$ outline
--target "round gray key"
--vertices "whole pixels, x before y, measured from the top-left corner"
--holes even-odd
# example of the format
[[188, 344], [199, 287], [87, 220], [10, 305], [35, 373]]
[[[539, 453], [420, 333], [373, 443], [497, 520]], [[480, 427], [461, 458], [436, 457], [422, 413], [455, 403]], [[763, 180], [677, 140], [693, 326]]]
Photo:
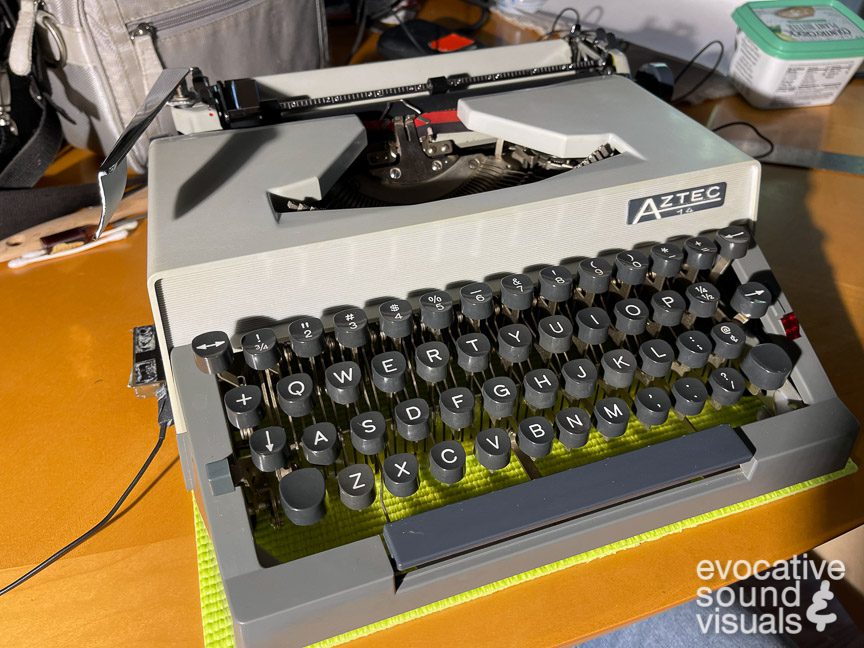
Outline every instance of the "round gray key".
[[684, 246], [686, 253], [686, 262], [689, 267], [694, 269], [701, 270], [709, 269], [713, 266], [717, 256], [717, 246], [710, 237], [700, 236], [688, 238]]
[[260, 329], [246, 334], [241, 339], [241, 346], [243, 350], [244, 358], [248, 366], [256, 370], [265, 370], [275, 366], [279, 363], [280, 357], [275, 333], [270, 329]]
[[195, 336], [191, 343], [195, 359], [196, 366], [203, 372], [213, 374], [229, 370], [233, 360], [233, 350], [228, 335], [221, 331], [212, 331]]
[[317, 468], [303, 468], [291, 472], [283, 477], [279, 483], [279, 490], [282, 507], [288, 519], [294, 524], [300, 526], [308, 526], [314, 524], [323, 518], [326, 512], [326, 487], [324, 477]]
[[662, 424], [667, 420], [669, 412], [671, 408], [671, 401], [668, 395], [664, 390], [657, 387], [648, 387], [638, 391], [635, 398], [636, 412], [636, 416], [645, 426], [649, 427]]
[[629, 250], [631, 251], [621, 252], [616, 255], [616, 277], [621, 283], [629, 285], [639, 285], [644, 281], [650, 262], [649, 258], [643, 252], [635, 250]]
[[701, 413], [707, 400], [708, 396], [707, 390], [704, 384], [696, 378], [679, 378], [673, 385], [671, 390], [674, 400], [674, 409], [684, 416], [695, 416]]
[[474, 444], [474, 454], [480, 464], [488, 470], [493, 471], [501, 470], [509, 464], [511, 452], [511, 444], [510, 439], [506, 432], [498, 427], [483, 430], [477, 434]]
[[668, 374], [675, 358], [675, 352], [666, 340], [654, 339], [641, 343], [639, 351], [642, 371], [649, 376], [656, 378], [663, 378]]
[[654, 294], [651, 299], [652, 315], [652, 320], [660, 325], [669, 327], [676, 326], [680, 323], [686, 307], [683, 297], [677, 292], [670, 290], [665, 290]]
[[633, 354], [629, 351], [625, 349], [616, 349], [604, 353], [601, 359], [601, 367], [603, 371], [603, 380], [612, 387], [617, 388], [628, 388], [632, 383], [637, 366], [636, 360]]
[[461, 309], [464, 316], [472, 320], [478, 321], [486, 319], [492, 315], [494, 307], [492, 289], [485, 283], [477, 282], [463, 286], [460, 290], [460, 297]]
[[453, 302], [450, 294], [444, 291], [432, 291], [422, 295], [420, 299], [420, 309], [421, 323], [431, 329], [439, 331], [446, 329], [451, 325], [454, 319]]
[[260, 409], [262, 401], [262, 394], [260, 388], [255, 385], [243, 385], [229, 390], [225, 395], [223, 400], [227, 417], [230, 423], [239, 429], [255, 427], [261, 420], [261, 414]]
[[498, 353], [504, 362], [519, 363], [526, 361], [530, 355], [532, 347], [532, 337], [530, 329], [523, 324], [509, 324], [500, 329], [498, 335]]
[[420, 397], [399, 402], [394, 409], [394, 416], [398, 434], [405, 439], [412, 442], [422, 441], [430, 435], [430, 408], [426, 401]]
[[725, 360], [733, 360], [738, 358], [744, 350], [745, 334], [742, 328], [734, 322], [722, 322], [713, 326], [711, 330], [711, 337], [714, 344], [714, 353], [721, 358]]
[[340, 449], [339, 436], [334, 424], [327, 422], [313, 423], [304, 429], [301, 438], [301, 445], [306, 460], [311, 464], [319, 466], [330, 466], [336, 461]]
[[718, 230], [716, 234], [715, 239], [720, 249], [719, 255], [726, 259], [732, 260], [742, 258], [747, 254], [751, 240], [750, 232], [745, 228], [741, 226], [730, 226]]
[[590, 345], [597, 344], [601, 344], [608, 338], [608, 329], [611, 324], [611, 320], [605, 311], [596, 307], [589, 307], [581, 310], [576, 314], [577, 334], [578, 339], [585, 343]]
[[441, 342], [434, 341], [421, 344], [415, 349], [415, 370], [419, 377], [425, 381], [433, 384], [445, 380], [448, 372], [448, 363], [450, 358], [450, 354], [447, 345]]
[[677, 275], [681, 268], [684, 257], [683, 251], [678, 245], [671, 243], [654, 245], [651, 249], [650, 254], [652, 267], [651, 268], [656, 275], [663, 277], [673, 277]]
[[771, 294], [765, 286], [756, 282], [749, 282], [737, 287], [731, 300], [731, 306], [738, 313], [752, 319], [757, 319], [763, 317], [767, 312], [772, 300]]
[[362, 376], [359, 365], [351, 360], [334, 364], [324, 370], [326, 390], [331, 399], [337, 404], [350, 405], [359, 399]]
[[541, 269], [539, 274], [540, 292], [540, 296], [552, 303], [557, 303], [566, 301], [571, 297], [572, 293], [573, 275], [565, 266], [548, 266]]
[[569, 398], [577, 400], [588, 398], [593, 394], [598, 376], [598, 372], [596, 366], [590, 361], [584, 358], [570, 361], [565, 364], [562, 368], [562, 375], [565, 381], [564, 389]]
[[471, 333], [459, 337], [456, 342], [457, 352], [457, 363], [464, 370], [469, 373], [475, 373], [483, 371], [489, 366], [489, 357], [491, 350], [491, 345], [487, 337], [481, 333]]
[[284, 453], [287, 445], [287, 438], [284, 428], [276, 426], [265, 427], [253, 431], [249, 439], [250, 457], [257, 469], [263, 472], [274, 472], [286, 466], [286, 457]]
[[402, 390], [405, 386], [405, 374], [407, 367], [407, 363], [402, 353], [395, 351], [390, 351], [375, 355], [371, 360], [372, 378], [373, 382], [376, 387], [383, 392], [388, 393], [394, 393]]
[[349, 348], [359, 348], [365, 345], [368, 340], [368, 319], [364, 310], [359, 308], [350, 308], [338, 312], [334, 316], [334, 329], [337, 342], [344, 347]]
[[340, 494], [340, 499], [347, 508], [358, 511], [367, 508], [375, 501], [375, 477], [372, 468], [365, 464], [353, 464], [345, 467], [336, 475]]
[[356, 416], [351, 419], [349, 426], [352, 447], [362, 454], [369, 456], [373, 456], [384, 451], [387, 439], [386, 430], [386, 422], [382, 414], [377, 411], [371, 411]]
[[678, 362], [687, 367], [694, 369], [700, 369], [706, 365], [712, 349], [710, 339], [703, 333], [699, 331], [685, 331], [678, 336], [676, 341]]
[[387, 337], [395, 339], [399, 339], [407, 337], [411, 335], [413, 327], [413, 321], [411, 304], [407, 300], [401, 299], [393, 299], [385, 302], [379, 305], [379, 324], [381, 332]]
[[709, 377], [709, 385], [711, 389], [711, 397], [718, 405], [725, 406], [733, 405], [739, 401], [745, 390], [745, 379], [736, 369], [729, 367], [723, 367], [714, 370]]
[[417, 460], [412, 454], [402, 453], [388, 456], [382, 464], [385, 486], [390, 493], [397, 497], [407, 497], [415, 493], [419, 487], [419, 468]]
[[790, 374], [793, 367], [792, 361], [786, 352], [776, 344], [770, 343], [764, 343], [751, 348], [741, 364], [741, 370], [750, 382], [757, 387], [764, 390], [772, 390], [780, 388], [785, 382]]
[[560, 315], [552, 315], [541, 319], [538, 325], [538, 330], [539, 344], [541, 348], [550, 353], [554, 354], [567, 352], [570, 348], [573, 334], [573, 326], [571, 321], [567, 317]]
[[288, 327], [288, 335], [293, 352], [299, 357], [306, 358], [314, 357], [322, 353], [323, 349], [323, 340], [324, 328], [320, 319], [314, 317], [304, 316], [291, 322]]
[[589, 414], [583, 408], [566, 408], [558, 412], [555, 417], [556, 426], [558, 430], [558, 438], [565, 447], [569, 449], [575, 449], [583, 446], [587, 443], [591, 427], [591, 422]]
[[439, 413], [444, 424], [455, 430], [461, 430], [472, 425], [474, 414], [474, 396], [467, 387], [456, 387], [442, 392], [439, 399]]
[[600, 294], [607, 292], [612, 275], [613, 268], [610, 262], [601, 258], [595, 258], [591, 259], [586, 259], [580, 262], [578, 268], [578, 287], [587, 293]]
[[299, 417], [308, 415], [312, 410], [312, 403], [311, 398], [314, 388], [312, 379], [307, 373], [298, 373], [281, 378], [277, 383], [276, 388], [279, 405], [283, 412], [290, 417]]
[[509, 309], [518, 311], [530, 309], [533, 303], [534, 287], [533, 281], [527, 274], [510, 274], [501, 279], [501, 303]]
[[543, 417], [536, 416], [526, 418], [519, 422], [517, 437], [517, 442], [520, 449], [528, 456], [534, 458], [541, 458], [546, 456], [550, 453], [555, 436], [555, 431], [550, 421]]
[[685, 291], [688, 301], [688, 310], [697, 317], [706, 318], [712, 317], [716, 311], [720, 300], [720, 293], [717, 287], [707, 282], [700, 282], [689, 285]]
[[450, 485], [458, 482], [465, 476], [466, 454], [461, 443], [451, 440], [445, 440], [434, 445], [429, 454], [429, 467], [431, 475], [439, 482]]
[[644, 332], [648, 318], [648, 308], [642, 300], [633, 298], [627, 298], [616, 303], [614, 308], [615, 320], [615, 328], [627, 335], [639, 335]]
[[508, 417], [512, 415], [517, 398], [517, 387], [514, 381], [508, 377], [494, 377], [485, 381], [482, 387], [483, 405], [484, 409], [493, 420], [497, 420]]
[[625, 401], [616, 397], [602, 399], [597, 402], [594, 408], [594, 416], [597, 430], [606, 438], [614, 438], [623, 435], [626, 431], [631, 413]]
[[559, 381], [557, 376], [552, 370], [545, 368], [541, 368], [530, 371], [526, 374], [523, 382], [524, 398], [527, 404], [534, 409], [542, 410], [550, 408], [554, 406], [558, 393]]

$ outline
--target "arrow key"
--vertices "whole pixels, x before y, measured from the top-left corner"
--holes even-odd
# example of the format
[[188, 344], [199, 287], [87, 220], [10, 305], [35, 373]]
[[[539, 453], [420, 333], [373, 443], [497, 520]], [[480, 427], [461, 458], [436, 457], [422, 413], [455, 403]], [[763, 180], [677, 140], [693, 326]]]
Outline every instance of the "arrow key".
[[772, 300], [771, 294], [765, 286], [756, 282], [749, 282], [742, 285], [738, 286], [731, 300], [731, 306], [738, 313], [750, 319], [758, 319], [765, 315]]
[[282, 427], [272, 426], [255, 430], [250, 437], [249, 442], [251, 460], [258, 470], [265, 472], [273, 472], [286, 467], [286, 458], [284, 453], [287, 442], [286, 432]]
[[195, 357], [196, 366], [203, 372], [213, 374], [229, 370], [233, 359], [233, 352], [228, 335], [221, 331], [212, 331], [195, 336], [191, 344]]

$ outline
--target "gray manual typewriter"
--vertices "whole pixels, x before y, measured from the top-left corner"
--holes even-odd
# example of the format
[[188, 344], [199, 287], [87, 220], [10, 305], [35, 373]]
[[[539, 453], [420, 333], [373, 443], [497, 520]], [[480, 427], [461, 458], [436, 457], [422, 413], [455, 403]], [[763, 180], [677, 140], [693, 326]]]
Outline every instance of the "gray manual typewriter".
[[605, 41], [572, 35], [562, 40], [353, 67], [211, 83], [195, 71], [192, 87], [171, 99], [173, 119], [183, 135], [156, 140], [150, 150], [149, 289], [176, 419], [186, 486], [194, 488], [217, 555], [239, 646], [280, 646], [321, 640], [597, 547], [843, 468], [859, 426], [837, 397], [754, 239], [760, 164], [627, 79], [626, 61]]

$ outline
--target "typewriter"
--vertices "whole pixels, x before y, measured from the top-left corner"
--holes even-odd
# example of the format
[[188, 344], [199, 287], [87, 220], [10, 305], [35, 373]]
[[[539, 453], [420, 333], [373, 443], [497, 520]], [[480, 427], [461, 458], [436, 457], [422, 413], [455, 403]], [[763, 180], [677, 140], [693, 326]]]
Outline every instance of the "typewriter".
[[561, 40], [400, 61], [212, 83], [196, 72], [191, 89], [174, 94], [171, 111], [182, 135], [155, 140], [150, 149], [149, 291], [177, 422], [177, 436], [187, 487], [194, 490], [217, 555], [238, 645], [252, 647], [315, 642], [619, 540], [838, 470], [845, 465], [859, 426], [834, 391], [755, 239], [760, 164], [627, 79], [626, 60], [604, 34], [572, 34]]

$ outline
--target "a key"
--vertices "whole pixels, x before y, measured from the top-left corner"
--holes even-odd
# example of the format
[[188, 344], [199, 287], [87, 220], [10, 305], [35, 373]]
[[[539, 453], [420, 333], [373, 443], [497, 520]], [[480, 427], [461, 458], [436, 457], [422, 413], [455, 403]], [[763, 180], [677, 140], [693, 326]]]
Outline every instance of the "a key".
[[196, 366], [205, 373], [216, 374], [230, 369], [233, 358], [233, 350], [228, 335], [221, 331], [212, 331], [198, 335], [192, 340], [191, 345], [195, 358]]
[[568, 300], [572, 294], [573, 275], [565, 266], [546, 266], [540, 270], [539, 277], [540, 291], [539, 295], [551, 303], [560, 303]]
[[227, 417], [230, 423], [239, 429], [255, 427], [261, 420], [261, 412], [262, 394], [260, 388], [255, 385], [243, 385], [230, 389], [223, 398]]
[[531, 371], [526, 374], [523, 382], [524, 398], [527, 404], [531, 407], [538, 410], [542, 410], [550, 408], [554, 405], [557, 397], [559, 382], [557, 375], [551, 370], [547, 368], [540, 368]]
[[407, 300], [401, 299], [394, 299], [385, 302], [379, 305], [379, 324], [381, 332], [386, 336], [390, 338], [397, 339], [405, 338], [411, 335], [413, 327], [413, 321], [411, 304]]
[[439, 482], [450, 485], [458, 482], [465, 476], [466, 454], [461, 443], [450, 440], [445, 440], [434, 445], [429, 454], [429, 467], [431, 475]]
[[649, 259], [643, 252], [635, 250], [629, 250], [631, 251], [621, 252], [616, 255], [616, 276], [619, 282], [626, 285], [637, 286], [643, 283], [646, 276], [650, 261]]
[[603, 380], [609, 385], [614, 388], [628, 388], [632, 383], [636, 369], [636, 360], [632, 353], [625, 349], [617, 349], [605, 352], [601, 359], [601, 366], [603, 370]]
[[517, 387], [514, 381], [508, 377], [494, 377], [485, 381], [482, 387], [483, 405], [484, 409], [493, 420], [497, 420], [506, 418], [512, 415], [517, 398]]
[[579, 310], [576, 316], [577, 332], [578, 339], [588, 345], [601, 344], [608, 338], [608, 331], [611, 321], [607, 313], [603, 310], [597, 307], [590, 307]]
[[551, 423], [544, 417], [535, 416], [526, 418], [519, 422], [517, 437], [518, 446], [527, 456], [534, 458], [541, 458], [546, 456], [550, 453], [555, 436], [555, 432]]
[[764, 343], [751, 348], [741, 363], [741, 370], [750, 382], [760, 389], [769, 391], [778, 389], [786, 382], [793, 368], [793, 364], [788, 354], [778, 345], [771, 343]]
[[371, 411], [353, 417], [349, 424], [352, 447], [362, 454], [369, 456], [373, 456], [384, 451], [387, 439], [386, 430], [386, 422], [383, 415], [377, 411]]
[[494, 307], [492, 290], [486, 283], [476, 282], [464, 286], [460, 289], [461, 309], [464, 316], [472, 320], [478, 321], [486, 319], [492, 315]]
[[576, 400], [581, 400], [589, 397], [593, 394], [598, 376], [598, 372], [596, 366], [585, 358], [568, 361], [562, 368], [562, 375], [565, 381], [564, 389], [569, 398]]
[[298, 417], [305, 416], [311, 413], [313, 407], [311, 398], [314, 387], [312, 379], [307, 373], [299, 373], [284, 377], [278, 381], [276, 387], [278, 403], [283, 412], [290, 417]]
[[676, 342], [678, 354], [677, 359], [679, 363], [692, 369], [700, 369], [706, 365], [712, 349], [710, 340], [705, 334], [700, 331], [685, 331], [678, 336]]
[[757, 319], [763, 317], [767, 312], [772, 300], [771, 294], [765, 286], [756, 282], [749, 282], [737, 287], [730, 302], [733, 309], [738, 313], [744, 316], [748, 319]]
[[644, 332], [648, 317], [648, 308], [641, 299], [629, 298], [620, 301], [616, 303], [614, 308], [615, 320], [615, 328], [627, 335], [639, 335]]
[[700, 381], [694, 378], [680, 378], [672, 385], [672, 393], [674, 400], [674, 407], [677, 412], [684, 416], [695, 416], [701, 413], [707, 400], [708, 395], [705, 385]]
[[678, 245], [671, 243], [666, 243], [653, 246], [650, 251], [651, 265], [651, 270], [658, 276], [667, 278], [676, 276], [680, 271], [684, 257], [683, 251]]
[[743, 258], [746, 254], [749, 248], [751, 240], [751, 236], [748, 230], [741, 226], [728, 226], [717, 231], [715, 240], [719, 247], [719, 255], [723, 258], [731, 261], [735, 259]]
[[491, 428], [483, 430], [477, 434], [474, 444], [474, 454], [480, 464], [489, 471], [495, 471], [503, 469], [509, 464], [511, 451], [510, 438], [504, 430], [499, 428]]
[[565, 447], [569, 449], [575, 449], [583, 446], [587, 443], [591, 427], [591, 422], [589, 414], [582, 408], [573, 407], [560, 410], [555, 417], [555, 421], [558, 432], [558, 438]]
[[308, 526], [314, 524], [323, 518], [326, 512], [326, 489], [324, 477], [317, 468], [303, 468], [291, 472], [283, 477], [279, 483], [279, 493], [282, 506], [287, 518], [294, 524], [300, 526]]
[[372, 379], [375, 386], [381, 391], [385, 393], [395, 393], [400, 391], [405, 388], [405, 375], [407, 367], [407, 363], [402, 353], [395, 351], [390, 351], [375, 355], [371, 361]]
[[501, 279], [501, 301], [503, 305], [511, 310], [518, 311], [526, 310], [532, 307], [533, 300], [534, 282], [527, 274], [511, 274]]
[[337, 479], [341, 501], [349, 509], [358, 511], [367, 508], [375, 501], [375, 477], [372, 468], [365, 464], [353, 464], [345, 467], [337, 473]]
[[306, 460], [311, 464], [319, 466], [330, 466], [335, 462], [340, 450], [339, 435], [334, 425], [329, 422], [320, 422], [307, 426], [303, 431], [301, 439], [301, 446]]
[[745, 334], [742, 328], [733, 322], [723, 322], [713, 326], [711, 330], [711, 337], [714, 344], [714, 354], [725, 360], [736, 360], [744, 350]]
[[390, 493], [397, 497], [407, 497], [414, 494], [419, 489], [419, 465], [414, 455], [406, 453], [401, 453], [386, 457], [383, 463], [384, 480], [385, 486]]
[[253, 431], [249, 439], [250, 457], [257, 469], [263, 472], [274, 472], [287, 466], [285, 452], [287, 444], [287, 438], [284, 428], [276, 426], [265, 427]]
[[717, 255], [718, 250], [716, 245], [710, 237], [699, 236], [687, 239], [684, 246], [686, 253], [686, 262], [689, 268], [700, 270], [708, 270], [714, 265]]
[[686, 307], [683, 297], [677, 292], [670, 290], [666, 290], [655, 293], [651, 298], [652, 316], [652, 320], [661, 326], [672, 327], [676, 326], [680, 323]]
[[450, 353], [447, 345], [441, 342], [434, 341], [422, 344], [415, 349], [415, 369], [418, 376], [427, 382], [433, 384], [445, 380], [447, 376]]
[[303, 316], [292, 321], [288, 327], [288, 334], [292, 349], [295, 355], [304, 358], [312, 358], [322, 353], [323, 349], [323, 340], [324, 328], [321, 320], [315, 317]]
[[714, 369], [709, 378], [709, 385], [711, 389], [711, 395], [712, 399], [717, 405], [724, 406], [733, 405], [739, 401], [745, 390], [745, 382], [744, 378], [736, 369], [729, 367]]
[[415, 398], [398, 403], [393, 410], [398, 434], [403, 438], [412, 442], [418, 442], [427, 438], [430, 433], [430, 407], [423, 398]]
[[344, 347], [355, 349], [364, 346], [368, 340], [368, 319], [364, 310], [359, 308], [349, 308], [338, 312], [334, 316], [334, 331], [337, 342]]
[[542, 318], [538, 324], [539, 344], [542, 349], [552, 354], [565, 353], [570, 349], [573, 332], [573, 326], [571, 321], [567, 317], [560, 315], [553, 315]]
[[645, 426], [649, 427], [663, 424], [667, 419], [672, 405], [669, 396], [664, 390], [657, 387], [648, 387], [638, 391], [635, 398], [636, 412], [636, 416]]
[[474, 396], [467, 387], [456, 387], [442, 392], [439, 399], [439, 410], [442, 421], [453, 430], [461, 430], [471, 426], [474, 416]]
[[685, 291], [689, 303], [688, 308], [689, 312], [697, 317], [704, 318], [709, 318], [713, 316], [717, 309], [720, 298], [720, 293], [716, 286], [707, 282], [700, 282], [689, 285]]
[[324, 372], [327, 393], [335, 403], [349, 405], [359, 400], [360, 386], [362, 377], [359, 365], [351, 360], [334, 364], [326, 368]]
[[531, 330], [523, 324], [509, 324], [500, 329], [498, 335], [498, 350], [499, 354], [504, 361], [517, 364], [526, 361], [530, 355], [532, 347], [532, 339]]
[[644, 341], [640, 346], [639, 351], [642, 371], [649, 376], [655, 378], [663, 378], [668, 374], [675, 358], [675, 352], [666, 340], [657, 339]]
[[421, 323], [433, 330], [440, 331], [448, 328], [452, 323], [454, 319], [453, 302], [450, 294], [444, 291], [432, 291], [422, 295], [420, 299], [420, 309]]
[[601, 294], [608, 291], [613, 269], [612, 265], [606, 260], [602, 258], [594, 258], [592, 259], [586, 259], [580, 262], [578, 268], [578, 287], [586, 293], [591, 294]]
[[456, 342], [457, 352], [457, 363], [464, 370], [469, 373], [476, 373], [484, 371], [489, 365], [489, 355], [491, 351], [491, 345], [487, 337], [481, 333], [470, 333], [459, 337]]
[[241, 339], [241, 345], [246, 363], [251, 368], [257, 370], [265, 370], [274, 367], [279, 363], [280, 355], [277, 346], [277, 339], [275, 333], [270, 329], [261, 329], [245, 334]]
[[594, 407], [595, 428], [606, 438], [615, 438], [624, 434], [627, 428], [631, 413], [626, 403], [623, 399], [615, 397], [610, 397], [599, 400]]

